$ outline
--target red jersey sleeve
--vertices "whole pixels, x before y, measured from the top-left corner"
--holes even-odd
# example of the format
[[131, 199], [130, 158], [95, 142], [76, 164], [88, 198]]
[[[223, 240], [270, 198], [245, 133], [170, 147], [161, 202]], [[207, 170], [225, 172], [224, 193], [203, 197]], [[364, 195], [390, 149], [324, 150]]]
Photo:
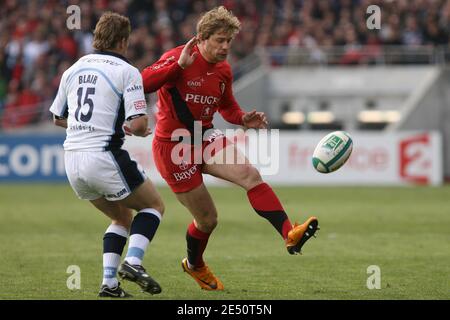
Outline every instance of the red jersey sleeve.
[[141, 73], [143, 80], [144, 92], [147, 93], [155, 92], [164, 85], [169, 82], [174, 81], [183, 69], [178, 65], [178, 59], [181, 53], [182, 47], [178, 47], [167, 52], [156, 62], [150, 66], [144, 69]]
[[227, 75], [227, 80], [224, 85], [225, 85], [224, 92], [221, 100], [219, 104], [219, 108], [218, 110], [224, 119], [230, 123], [238, 125], [242, 125], [242, 118], [245, 113], [241, 108], [235, 99], [233, 94], [232, 87], [233, 78], [231, 72], [231, 68]]

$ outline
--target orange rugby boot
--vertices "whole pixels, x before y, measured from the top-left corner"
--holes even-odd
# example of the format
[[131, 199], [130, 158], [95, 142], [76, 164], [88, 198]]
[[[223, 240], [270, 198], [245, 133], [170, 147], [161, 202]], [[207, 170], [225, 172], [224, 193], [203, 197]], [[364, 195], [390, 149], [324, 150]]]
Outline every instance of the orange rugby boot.
[[316, 217], [310, 217], [307, 221], [302, 224], [295, 223], [292, 229], [288, 232], [288, 236], [286, 240], [286, 245], [287, 249], [290, 254], [296, 254], [301, 253], [301, 249], [308, 239], [315, 235], [316, 231], [320, 229], [318, 225], [318, 221]]
[[217, 291], [225, 289], [222, 282], [211, 272], [209, 268], [205, 265], [199, 268], [191, 269], [188, 267], [187, 258], [182, 259], [182, 266], [183, 270], [187, 273], [199, 284], [201, 288], [205, 290]]

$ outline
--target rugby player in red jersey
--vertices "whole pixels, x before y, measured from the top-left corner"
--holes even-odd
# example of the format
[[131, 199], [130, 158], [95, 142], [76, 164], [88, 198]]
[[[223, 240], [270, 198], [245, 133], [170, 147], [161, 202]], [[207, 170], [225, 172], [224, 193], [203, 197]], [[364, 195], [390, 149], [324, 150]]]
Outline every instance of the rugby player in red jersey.
[[[203, 259], [203, 254], [211, 234], [217, 224], [217, 210], [211, 197], [203, 182], [202, 174], [208, 174], [233, 183], [245, 189], [250, 203], [257, 213], [269, 221], [282, 237], [290, 254], [299, 253], [303, 245], [318, 230], [318, 220], [311, 216], [305, 223], [292, 225], [278, 198], [270, 186], [263, 181], [259, 172], [232, 143], [221, 134], [211, 129], [214, 114], [218, 111], [228, 122], [247, 128], [262, 129], [267, 127], [267, 120], [263, 112], [244, 112], [234, 98], [232, 90], [232, 74], [230, 66], [226, 60], [233, 39], [240, 29], [240, 21], [222, 5], [206, 13], [199, 20], [197, 26], [197, 36], [191, 39], [186, 45], [177, 47], [168, 51], [155, 63], [142, 71], [144, 90], [147, 93], [158, 91], [158, 109], [156, 130], [152, 148], [155, 163], [160, 174], [166, 181], [178, 199], [190, 212], [195, 220], [187, 228], [187, 258], [182, 260], [182, 268], [195, 279], [202, 289], [211, 290], [223, 290], [223, 284], [209, 269]], [[191, 154], [186, 156], [189, 152], [174, 150], [180, 146], [179, 140], [173, 141], [174, 132], [184, 129], [186, 135], [191, 137], [197, 134], [194, 121], [201, 121], [201, 134], [206, 133], [199, 143], [188, 144]], [[213, 144], [214, 150], [206, 160], [202, 152]], [[221, 161], [231, 153], [235, 160], [232, 164]], [[196, 157], [200, 154], [200, 161], [195, 161]]]

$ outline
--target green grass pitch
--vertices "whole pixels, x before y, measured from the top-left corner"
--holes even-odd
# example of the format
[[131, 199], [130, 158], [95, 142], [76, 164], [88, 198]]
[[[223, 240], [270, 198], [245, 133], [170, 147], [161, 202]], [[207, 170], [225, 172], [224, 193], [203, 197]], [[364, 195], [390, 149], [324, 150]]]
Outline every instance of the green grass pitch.
[[[180, 261], [185, 255], [185, 232], [191, 218], [167, 188], [158, 188], [166, 204], [166, 212], [157, 234], [145, 257], [144, 264], [149, 272], [161, 284], [163, 291], [160, 295], [152, 296], [142, 293], [135, 284], [126, 282], [122, 286], [137, 299], [258, 299], [450, 299], [450, 186], [436, 188], [416, 187], [400, 188], [302, 187], [274, 188], [293, 222], [302, 222], [310, 215], [318, 216], [321, 227], [317, 239], [312, 239], [303, 247], [303, 255], [292, 256], [288, 254], [280, 237], [268, 222], [258, 216], [249, 205], [244, 191], [239, 188], [210, 188], [219, 212], [219, 224], [210, 240], [204, 259], [225, 284], [224, 292], [208, 292], [201, 290], [195, 282], [181, 270]], [[0, 188], [0, 299], [96, 299], [102, 276], [102, 236], [110, 221], [88, 203], [77, 199], [68, 184], [47, 185], [43, 184], [2, 184]], [[81, 271], [81, 290], [68, 290], [66, 283], [70, 274], [66, 273], [69, 265], [78, 265]], [[369, 275], [366, 269], [372, 265], [380, 266], [381, 274], [381, 289], [369, 290], [366, 285]]]

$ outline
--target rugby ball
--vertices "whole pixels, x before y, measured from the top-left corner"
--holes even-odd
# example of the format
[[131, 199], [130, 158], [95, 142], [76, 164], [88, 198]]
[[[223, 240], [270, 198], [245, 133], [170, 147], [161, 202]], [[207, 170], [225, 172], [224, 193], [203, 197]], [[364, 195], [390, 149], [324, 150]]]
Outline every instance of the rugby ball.
[[353, 146], [353, 142], [351, 136], [347, 132], [341, 131], [335, 131], [328, 134], [320, 140], [315, 149], [313, 154], [312, 161], [314, 168], [321, 173], [329, 173], [337, 170], [349, 159]]

